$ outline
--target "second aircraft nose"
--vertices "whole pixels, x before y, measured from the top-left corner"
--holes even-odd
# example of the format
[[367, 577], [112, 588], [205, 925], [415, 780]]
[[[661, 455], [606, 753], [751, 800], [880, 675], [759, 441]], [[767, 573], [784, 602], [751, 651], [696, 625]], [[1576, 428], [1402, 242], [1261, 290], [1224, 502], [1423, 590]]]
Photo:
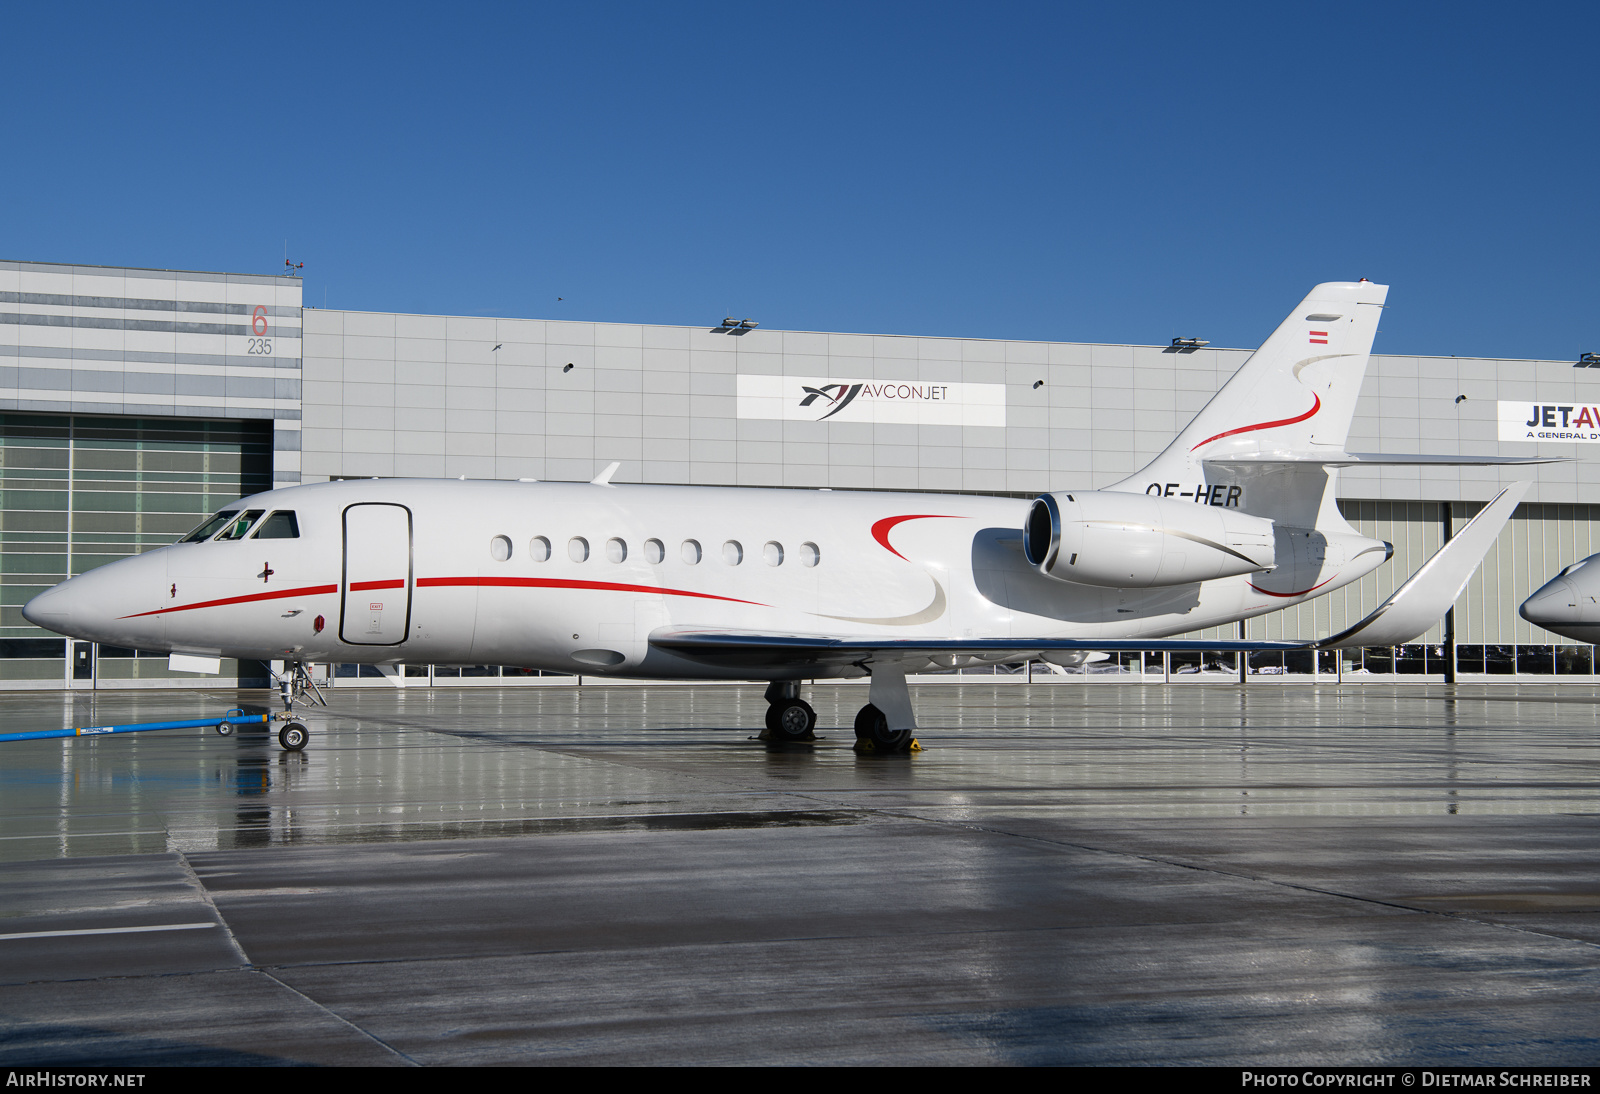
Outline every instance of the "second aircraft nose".
[[1519, 606], [1519, 613], [1526, 621], [1537, 624], [1572, 622], [1577, 620], [1577, 606], [1575, 593], [1570, 582], [1564, 578], [1556, 578], [1539, 589]]

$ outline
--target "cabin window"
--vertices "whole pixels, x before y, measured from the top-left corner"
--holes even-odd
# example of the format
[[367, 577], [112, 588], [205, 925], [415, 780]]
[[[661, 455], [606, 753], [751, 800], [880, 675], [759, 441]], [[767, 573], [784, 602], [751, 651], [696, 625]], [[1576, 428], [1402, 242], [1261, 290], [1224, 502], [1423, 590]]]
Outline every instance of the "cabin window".
[[508, 536], [501, 535], [493, 536], [490, 542], [490, 549], [491, 557], [496, 561], [501, 562], [508, 561], [512, 554], [512, 543]]
[[258, 539], [288, 539], [299, 538], [296, 514], [292, 511], [275, 511], [263, 521], [253, 538]]
[[543, 562], [548, 561], [551, 555], [551, 544], [548, 538], [543, 536], [537, 536], [530, 540], [529, 549], [530, 556], [534, 562]]
[[767, 565], [774, 567], [781, 565], [784, 559], [784, 550], [781, 544], [775, 541], [768, 541], [763, 548], [763, 558]]
[[617, 537], [611, 537], [606, 544], [606, 556], [609, 562], [616, 564], [622, 563], [626, 559], [628, 551], [625, 541]]
[[698, 541], [691, 539], [683, 541], [681, 548], [681, 557], [686, 564], [695, 565], [701, 561], [702, 555], [701, 546]]
[[804, 542], [799, 549], [799, 558], [802, 565], [809, 567], [816, 567], [820, 560], [820, 551], [817, 545], [811, 542]]
[[243, 539], [262, 515], [264, 511], [260, 510], [247, 511], [217, 537], [218, 541], [231, 541]]
[[736, 539], [724, 542], [722, 550], [724, 560], [727, 565], [736, 566], [743, 561], [743, 547]]
[[664, 545], [660, 540], [652, 538], [645, 541], [644, 546], [644, 551], [647, 562], [653, 565], [663, 563], [665, 554]]
[[589, 555], [589, 543], [584, 537], [574, 537], [569, 540], [568, 550], [569, 560], [579, 563], [586, 561]]
[[219, 513], [208, 520], [182, 540], [181, 542], [200, 542], [210, 538], [233, 518], [238, 515], [239, 510], [227, 510]]

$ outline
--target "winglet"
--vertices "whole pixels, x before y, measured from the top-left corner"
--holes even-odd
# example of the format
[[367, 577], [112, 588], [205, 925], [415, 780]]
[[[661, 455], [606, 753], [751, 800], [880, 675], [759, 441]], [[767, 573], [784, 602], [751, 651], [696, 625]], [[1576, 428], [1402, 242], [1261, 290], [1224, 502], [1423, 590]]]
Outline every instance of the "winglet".
[[613, 461], [607, 465], [595, 479], [591, 480], [591, 485], [608, 486], [612, 486], [610, 479], [620, 467], [620, 461]]
[[1333, 649], [1360, 646], [1392, 646], [1412, 641], [1435, 624], [1455, 602], [1532, 483], [1525, 481], [1508, 486], [1369, 616], [1344, 631], [1314, 644], [1321, 649]]

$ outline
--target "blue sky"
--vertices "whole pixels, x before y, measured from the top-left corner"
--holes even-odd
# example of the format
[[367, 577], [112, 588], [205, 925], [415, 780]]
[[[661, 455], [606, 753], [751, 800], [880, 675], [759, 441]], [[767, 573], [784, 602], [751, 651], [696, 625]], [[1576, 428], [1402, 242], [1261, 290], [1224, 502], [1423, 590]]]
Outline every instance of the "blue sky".
[[1392, 284], [1380, 352], [1563, 358], [1598, 350], [1597, 95], [1586, 56], [1600, 29], [1600, 5], [855, 4], [791, 5], [13, 5], [0, 44], [5, 115], [0, 174], [0, 258], [260, 272], [303, 261], [307, 303], [347, 308], [657, 323], [713, 323], [727, 313], [780, 328], [1159, 343], [1181, 334], [1235, 347], [1257, 345], [1315, 281], [1367, 278]]

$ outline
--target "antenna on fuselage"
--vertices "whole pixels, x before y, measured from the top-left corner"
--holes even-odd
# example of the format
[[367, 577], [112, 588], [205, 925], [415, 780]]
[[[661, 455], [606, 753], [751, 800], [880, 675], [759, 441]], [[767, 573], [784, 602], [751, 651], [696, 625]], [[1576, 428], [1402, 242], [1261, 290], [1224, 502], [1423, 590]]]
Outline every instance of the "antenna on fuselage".
[[610, 479], [620, 467], [620, 461], [614, 461], [609, 464], [606, 467], [595, 479], [591, 480], [591, 485], [608, 486], [612, 486]]

